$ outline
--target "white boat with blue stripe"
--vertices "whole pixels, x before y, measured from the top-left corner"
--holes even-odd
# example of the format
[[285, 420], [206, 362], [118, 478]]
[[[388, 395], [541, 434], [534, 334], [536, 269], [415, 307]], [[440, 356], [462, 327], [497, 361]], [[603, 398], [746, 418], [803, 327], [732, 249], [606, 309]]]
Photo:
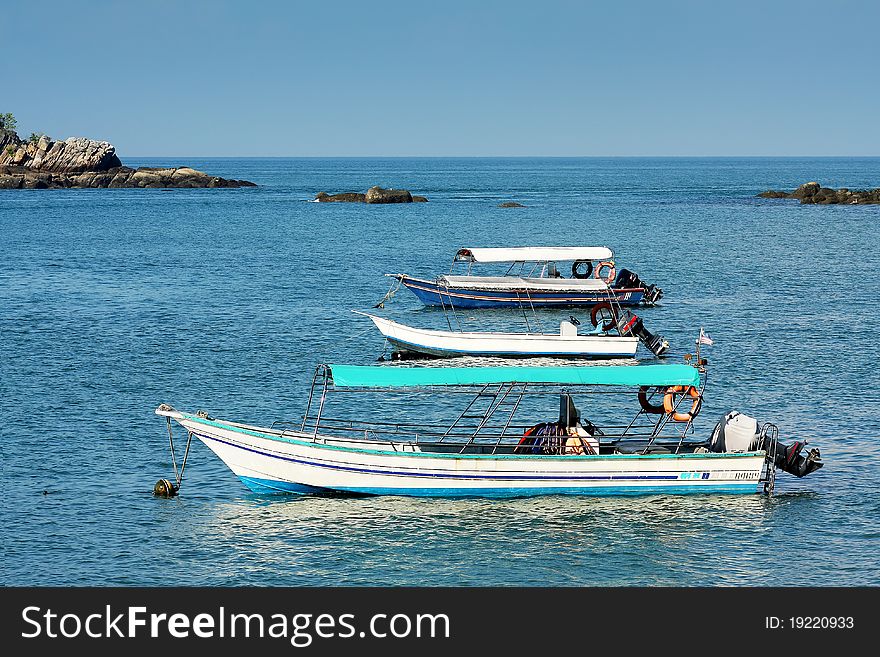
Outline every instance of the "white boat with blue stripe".
[[[731, 413], [707, 437], [694, 437], [693, 422], [701, 409], [705, 379], [699, 368], [689, 365], [514, 367], [407, 367], [398, 364], [366, 366], [320, 365], [316, 370], [304, 416], [298, 422], [277, 422], [268, 427], [217, 419], [204, 412], [187, 413], [163, 404], [155, 412], [165, 417], [174, 457], [173, 421], [184, 427], [188, 436], [183, 465], [174, 482], [159, 480], [165, 494], [177, 494], [193, 436], [210, 448], [250, 490], [260, 493], [357, 494], [459, 497], [464, 496], [498, 497], [555, 494], [595, 495], [665, 493], [752, 493], [772, 490], [777, 466], [801, 477], [821, 466], [817, 449], [802, 456], [803, 443], [781, 445], [774, 424], [759, 425], [748, 417]], [[449, 399], [459, 400], [459, 411], [453, 421], [437, 422]], [[619, 411], [636, 409], [629, 419], [620, 420]], [[578, 408], [590, 408], [589, 420]], [[593, 407], [602, 400], [605, 412]]]
[[[663, 295], [662, 289], [646, 282], [628, 268], [617, 271], [611, 248], [602, 247], [540, 247], [464, 248], [455, 253], [450, 273], [431, 279], [418, 278], [404, 273], [387, 274], [414, 293], [424, 305], [454, 308], [517, 308], [524, 306], [558, 308], [590, 306], [606, 300], [609, 290], [617, 303], [626, 306], [655, 305]], [[503, 265], [500, 271], [487, 275], [476, 275], [471, 271], [475, 264], [492, 267]], [[455, 272], [463, 267], [467, 267], [461, 276]], [[572, 264], [569, 275], [567, 262]]]
[[472, 356], [589, 358], [594, 359], [631, 358], [635, 356], [640, 338], [634, 335], [621, 335], [617, 332], [604, 331], [602, 327], [595, 328], [591, 333], [579, 334], [576, 325], [571, 321], [562, 321], [558, 334], [473, 331], [449, 331], [418, 328], [366, 313], [355, 311], [371, 320], [398, 354], [410, 354], [437, 357]]

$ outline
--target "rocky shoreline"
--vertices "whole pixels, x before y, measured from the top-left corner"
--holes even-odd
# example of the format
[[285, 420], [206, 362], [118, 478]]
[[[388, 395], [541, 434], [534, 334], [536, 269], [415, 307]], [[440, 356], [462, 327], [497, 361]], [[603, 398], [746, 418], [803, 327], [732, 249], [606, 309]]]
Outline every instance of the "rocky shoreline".
[[57, 141], [45, 136], [24, 143], [16, 133], [8, 130], [0, 130], [0, 189], [114, 188], [222, 188], [255, 187], [255, 183], [243, 180], [225, 179], [186, 167], [155, 168], [151, 167], [132, 168], [124, 166], [116, 154], [114, 146], [108, 142], [79, 138]]
[[850, 205], [861, 204], [880, 204], [880, 188], [869, 190], [851, 190], [846, 188], [836, 189], [822, 187], [818, 182], [813, 181], [801, 185], [792, 192], [769, 190], [756, 195], [762, 198], [774, 198], [799, 199], [801, 204], [846, 204]]

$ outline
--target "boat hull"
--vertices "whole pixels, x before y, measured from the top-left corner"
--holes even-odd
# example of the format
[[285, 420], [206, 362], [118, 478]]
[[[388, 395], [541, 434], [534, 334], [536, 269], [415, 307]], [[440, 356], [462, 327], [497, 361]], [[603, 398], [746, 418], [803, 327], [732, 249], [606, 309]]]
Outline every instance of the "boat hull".
[[549, 335], [541, 334], [443, 331], [415, 328], [386, 319], [367, 314], [391, 345], [399, 351], [437, 357], [451, 357], [463, 355], [513, 357], [552, 357], [601, 359], [634, 357], [638, 346], [639, 338], [610, 335]]
[[551, 307], [577, 307], [590, 306], [608, 300], [609, 294], [624, 306], [636, 306], [642, 303], [645, 292], [645, 288], [608, 288], [604, 290], [586, 290], [582, 291], [564, 290], [520, 290], [483, 288], [471, 286], [467, 288], [441, 285], [436, 282], [400, 275], [401, 283], [414, 293], [425, 306], [451, 306], [457, 308], [490, 308]]
[[251, 490], [261, 493], [343, 493], [451, 497], [505, 497], [555, 494], [578, 495], [622, 495], [666, 493], [759, 493], [765, 461], [765, 452], [714, 454], [618, 454], [594, 456], [557, 456], [427, 453], [408, 443], [376, 443], [330, 438], [294, 432], [278, 432], [175, 412], [173, 417], [214, 452]]

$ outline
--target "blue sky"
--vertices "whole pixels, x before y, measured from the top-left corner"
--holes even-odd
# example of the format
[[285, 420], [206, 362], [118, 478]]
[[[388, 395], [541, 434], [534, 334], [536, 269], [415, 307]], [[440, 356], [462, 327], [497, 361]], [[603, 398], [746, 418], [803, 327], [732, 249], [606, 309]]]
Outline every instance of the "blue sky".
[[55, 137], [84, 136], [112, 141], [121, 156], [346, 156], [880, 155], [880, 36], [880, 2], [710, 2], [680, 1], [528, 2], [383, 2], [259, 2], [156, 1], [144, 2], [70, 2], [6, 0], [0, 15], [0, 112], [14, 112], [21, 132], [42, 131]]

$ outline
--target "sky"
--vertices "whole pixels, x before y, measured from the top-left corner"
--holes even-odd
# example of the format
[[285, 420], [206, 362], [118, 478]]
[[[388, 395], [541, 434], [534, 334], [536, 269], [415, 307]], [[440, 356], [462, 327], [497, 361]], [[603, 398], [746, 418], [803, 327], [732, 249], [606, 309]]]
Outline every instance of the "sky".
[[880, 156], [880, 1], [610, 1], [384, 1], [153, 1], [145, 2], [4, 0], [0, 16], [0, 113], [13, 112], [22, 135], [40, 131], [56, 138], [83, 136], [113, 142], [120, 157], [181, 156]]

